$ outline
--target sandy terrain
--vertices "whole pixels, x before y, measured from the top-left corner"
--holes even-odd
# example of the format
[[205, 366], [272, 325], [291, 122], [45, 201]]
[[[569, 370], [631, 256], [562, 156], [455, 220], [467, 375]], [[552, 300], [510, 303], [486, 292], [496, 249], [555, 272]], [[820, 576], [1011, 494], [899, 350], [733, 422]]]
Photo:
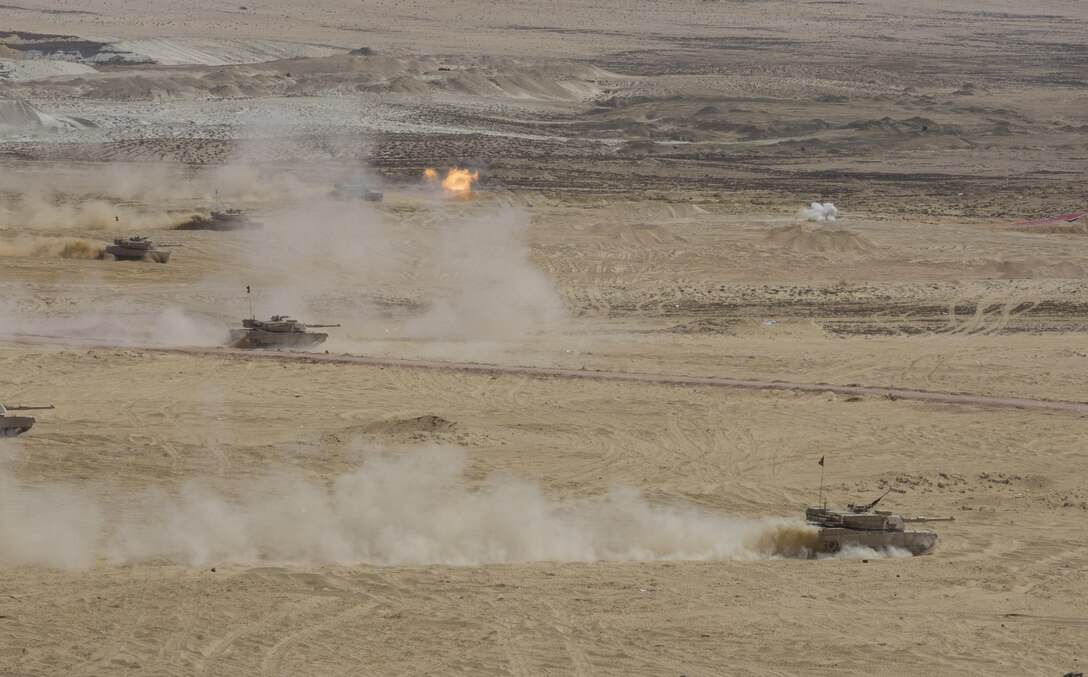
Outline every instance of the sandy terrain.
[[[874, 674], [1066, 674], [1088, 663], [1088, 495], [1084, 445], [1088, 437], [1088, 223], [1014, 224], [1086, 207], [1085, 3], [799, 2], [528, 3], [324, 2], [309, 5], [20, 1], [0, 11], [0, 403], [56, 404], [22, 437], [0, 440], [0, 672], [7, 674]], [[821, 455], [827, 459], [824, 495], [835, 506], [889, 492], [883, 506], [907, 514], [950, 515], [934, 552], [918, 558], [865, 550], [811, 560], [814, 531], [799, 519], [818, 499]], [[252, 354], [223, 347], [252, 304], [253, 313], [340, 324], [317, 351]], [[104, 250], [115, 237], [140, 233], [171, 249], [168, 263], [115, 261]], [[261, 227], [228, 232], [177, 229], [225, 208], [244, 209]], [[458, 166], [480, 173], [470, 194], [451, 194], [421, 172]], [[381, 203], [332, 197], [336, 185], [383, 190]]]

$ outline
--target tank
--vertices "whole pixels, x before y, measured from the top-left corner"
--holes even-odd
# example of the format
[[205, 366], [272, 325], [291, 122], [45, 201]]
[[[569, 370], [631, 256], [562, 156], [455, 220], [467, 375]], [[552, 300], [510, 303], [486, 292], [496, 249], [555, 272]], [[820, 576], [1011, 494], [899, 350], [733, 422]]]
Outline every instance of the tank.
[[246, 213], [239, 209], [228, 209], [221, 211], [210, 210], [207, 216], [199, 213], [190, 220], [175, 227], [176, 230], [203, 230], [224, 231], [254, 229], [263, 228], [263, 223], [255, 220]]
[[283, 315], [274, 315], [268, 320], [246, 319], [242, 321], [243, 329], [234, 329], [230, 331], [231, 345], [238, 348], [303, 348], [323, 344], [328, 337], [327, 333], [309, 331], [310, 327], [323, 328], [341, 326], [337, 324], [319, 324], [307, 325]]
[[806, 521], [819, 528], [816, 554], [835, 553], [849, 547], [862, 547], [883, 550], [895, 548], [909, 551], [913, 555], [920, 555], [932, 549], [939, 537], [935, 532], [923, 529], [908, 529], [907, 524], [946, 521], [954, 521], [953, 517], [904, 517], [886, 510], [875, 510], [875, 506], [888, 492], [869, 504], [859, 505], [850, 504], [845, 511], [830, 510], [825, 507], [811, 507], [806, 510]]
[[39, 410], [53, 409], [54, 405], [40, 406], [6, 406], [0, 403], [0, 437], [13, 437], [21, 434], [29, 430], [35, 424], [35, 418], [30, 416], [22, 416], [18, 415], [12, 416], [6, 414], [10, 411]]
[[115, 239], [113, 244], [106, 247], [105, 251], [119, 260], [149, 260], [159, 263], [165, 263], [169, 258], [170, 252], [159, 248], [148, 238], [140, 236]]
[[219, 230], [259, 229], [263, 227], [263, 223], [253, 219], [246, 213], [238, 209], [227, 209], [224, 211], [211, 211], [209, 215], [210, 230]]
[[373, 190], [367, 186], [355, 183], [337, 183], [334, 187], [330, 194], [334, 199], [345, 200], [359, 199], [370, 202], [381, 202], [385, 194], [381, 192]]
[[210, 211], [207, 220], [199, 221], [195, 219], [189, 222], [189, 230], [218, 231], [255, 231], [263, 228], [264, 224], [249, 217], [247, 213], [239, 209], [227, 209], [223, 211]]

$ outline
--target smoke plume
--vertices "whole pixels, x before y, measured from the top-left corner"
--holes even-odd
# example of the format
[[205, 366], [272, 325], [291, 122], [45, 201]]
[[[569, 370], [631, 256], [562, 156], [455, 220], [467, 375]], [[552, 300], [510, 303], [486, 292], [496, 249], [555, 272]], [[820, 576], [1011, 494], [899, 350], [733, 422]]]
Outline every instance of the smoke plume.
[[834, 204], [830, 202], [821, 203], [817, 202], [813, 202], [810, 206], [801, 210], [801, 214], [809, 220], [822, 221], [835, 221], [838, 211]]

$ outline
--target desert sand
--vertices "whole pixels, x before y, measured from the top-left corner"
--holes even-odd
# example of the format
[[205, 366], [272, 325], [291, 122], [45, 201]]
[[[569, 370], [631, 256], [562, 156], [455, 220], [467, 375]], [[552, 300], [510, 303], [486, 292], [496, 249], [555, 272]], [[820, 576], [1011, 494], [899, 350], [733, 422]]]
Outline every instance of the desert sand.
[[[325, 2], [303, 5], [21, 0], [0, 10], [0, 402], [52, 405], [22, 437], [0, 439], [0, 674], [555, 674], [1051, 674], [1082, 672], [1088, 659], [1088, 458], [1088, 225], [1084, 220], [1021, 226], [1015, 222], [1087, 209], [1084, 2], [740, 2]], [[832, 507], [874, 499], [902, 514], [953, 516], [930, 554], [853, 550], [817, 559], [802, 511], [822, 496]], [[336, 325], [318, 349], [253, 352], [228, 348], [228, 332], [252, 313]], [[171, 250], [167, 264], [111, 260], [106, 245], [139, 233]], [[261, 226], [232, 232], [183, 228], [224, 209], [241, 209]], [[438, 182], [454, 166], [478, 174], [470, 192], [449, 192]], [[383, 192], [381, 203], [349, 196], [366, 188]]]

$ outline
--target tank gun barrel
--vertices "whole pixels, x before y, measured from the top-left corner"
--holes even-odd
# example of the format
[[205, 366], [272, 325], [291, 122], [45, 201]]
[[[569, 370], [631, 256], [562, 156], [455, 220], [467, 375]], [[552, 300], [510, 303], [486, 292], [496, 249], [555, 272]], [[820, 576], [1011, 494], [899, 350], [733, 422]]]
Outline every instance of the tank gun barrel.
[[46, 410], [55, 409], [54, 405], [35, 406], [25, 405], [4, 405], [4, 409], [11, 411], [40, 410]]
[[913, 517], [902, 517], [903, 522], [908, 523], [941, 522], [950, 522], [955, 520], [955, 518], [951, 516], [917, 516]]
[[319, 324], [303, 323], [306, 327], [311, 328], [327, 328], [340, 327], [340, 324]]

